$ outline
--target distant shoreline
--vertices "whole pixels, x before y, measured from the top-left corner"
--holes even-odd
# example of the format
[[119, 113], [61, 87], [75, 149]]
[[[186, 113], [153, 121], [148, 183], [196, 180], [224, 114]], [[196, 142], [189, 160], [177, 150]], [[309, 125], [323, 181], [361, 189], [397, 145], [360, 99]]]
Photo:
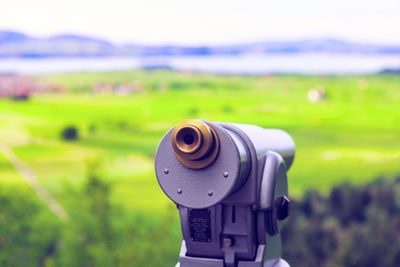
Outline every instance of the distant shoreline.
[[121, 71], [140, 69], [152, 70], [161, 69], [175, 70], [179, 71], [224, 74], [258, 75], [273, 74], [298, 74], [315, 75], [368, 74], [379, 73], [383, 71], [394, 73], [400, 68], [400, 55], [369, 55], [313, 53], [295, 54], [251, 55], [225, 56], [162, 56], [130, 57], [64, 57], [18, 58], [0, 58], [0, 73], [31, 74], [48, 74], [86, 72], [98, 72]]
[[91, 59], [96, 58], [100, 59], [117, 58], [140, 58], [147, 59], [145, 58], [166, 57], [195, 57], [199, 58], [218, 57], [227, 57], [266, 56], [289, 56], [304, 55], [313, 54], [317, 55], [348, 56], [360, 56], [364, 57], [385, 56], [400, 56], [400, 53], [394, 52], [369, 53], [359, 52], [353, 52], [309, 51], [306, 52], [302, 51], [289, 51], [287, 52], [277, 52], [259, 53], [255, 52], [232, 54], [164, 54], [149, 54], [137, 55], [133, 54], [121, 55], [97, 55], [85, 54], [79, 55], [59, 54], [54, 54], [50, 55], [46, 54], [33, 54], [11, 55], [0, 55], [0, 60], [9, 59], [57, 59], [61, 58], [66, 59]]

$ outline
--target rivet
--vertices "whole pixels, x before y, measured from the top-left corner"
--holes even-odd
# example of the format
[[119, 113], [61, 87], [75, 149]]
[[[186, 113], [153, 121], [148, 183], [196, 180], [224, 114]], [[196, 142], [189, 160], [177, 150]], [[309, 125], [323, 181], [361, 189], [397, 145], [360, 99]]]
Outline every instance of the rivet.
[[226, 179], [229, 175], [229, 174], [226, 170], [223, 174], [223, 175]]
[[165, 174], [168, 174], [169, 173], [169, 169], [167, 168], [165, 168], [164, 171]]
[[177, 191], [178, 194], [182, 194], [183, 190], [182, 192], [182, 189], [179, 188]]
[[208, 196], [212, 196], [213, 195], [213, 191], [209, 191], [208, 194]]
[[225, 247], [231, 247], [233, 244], [233, 239], [229, 237], [225, 237], [223, 240], [223, 243]]

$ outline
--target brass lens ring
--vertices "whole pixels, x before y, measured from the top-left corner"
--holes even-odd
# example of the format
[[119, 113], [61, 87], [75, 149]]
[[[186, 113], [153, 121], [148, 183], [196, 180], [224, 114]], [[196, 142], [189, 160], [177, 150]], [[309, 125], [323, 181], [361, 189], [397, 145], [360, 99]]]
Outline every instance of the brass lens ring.
[[202, 135], [199, 129], [196, 127], [192, 125], [188, 125], [179, 129], [176, 134], [176, 146], [177, 148], [180, 152], [189, 154], [194, 153], [199, 149], [203, 141]]
[[175, 155], [180, 162], [186, 167], [194, 169], [200, 169], [209, 166], [214, 161], [218, 154], [219, 148], [219, 142], [218, 137], [212, 127], [206, 123], [198, 120], [191, 119], [183, 121], [177, 125], [172, 131], [171, 142]]

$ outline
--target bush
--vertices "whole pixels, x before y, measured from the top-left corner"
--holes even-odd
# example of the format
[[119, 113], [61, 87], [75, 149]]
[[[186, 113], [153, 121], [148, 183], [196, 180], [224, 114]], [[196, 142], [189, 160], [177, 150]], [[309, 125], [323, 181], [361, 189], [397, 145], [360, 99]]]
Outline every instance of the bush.
[[73, 141], [78, 139], [79, 137], [78, 129], [76, 127], [72, 126], [68, 126], [62, 130], [61, 135], [62, 139], [68, 141]]
[[[62, 224], [35, 195], [29, 188], [18, 186], [0, 187], [0, 266], [173, 266], [178, 259], [181, 237], [177, 211], [172, 205], [166, 216], [157, 218], [151, 214], [133, 214], [132, 218], [121, 213], [110, 201], [112, 185], [99, 176], [96, 171], [91, 170], [82, 186], [66, 185], [64, 189], [64, 203], [70, 218]], [[360, 186], [345, 184], [333, 188], [329, 195], [323, 195], [314, 190], [309, 191], [299, 200], [292, 201], [291, 214], [282, 230], [283, 246], [283, 257], [293, 266], [400, 266], [400, 177], [395, 180], [379, 179], [374, 182]]]
[[0, 266], [49, 266], [53, 260], [59, 237], [61, 228], [58, 220], [36, 196], [29, 188], [20, 186], [13, 186], [7, 185], [7, 187], [0, 186]]
[[333, 188], [328, 196], [324, 196], [315, 191], [308, 191], [300, 201], [292, 201], [291, 215], [282, 231], [283, 245], [283, 257], [290, 263], [295, 266], [400, 266], [400, 177], [394, 181], [381, 178], [369, 184], [357, 187], [349, 184], [344, 184]]
[[[179, 230], [179, 226], [174, 218], [178, 216], [176, 209], [172, 210], [161, 222], [155, 222], [150, 214], [141, 215], [136, 213], [133, 218], [121, 220], [124, 216], [110, 201], [110, 194], [112, 190], [112, 184], [100, 177], [96, 169], [90, 169], [87, 177], [82, 187], [78, 188], [71, 185], [65, 185], [66, 204], [70, 219], [63, 229], [63, 233], [57, 255], [57, 266], [155, 266], [174, 266], [178, 258], [180, 239], [180, 234], [172, 230]], [[91, 168], [97, 168], [96, 164], [92, 164]]]

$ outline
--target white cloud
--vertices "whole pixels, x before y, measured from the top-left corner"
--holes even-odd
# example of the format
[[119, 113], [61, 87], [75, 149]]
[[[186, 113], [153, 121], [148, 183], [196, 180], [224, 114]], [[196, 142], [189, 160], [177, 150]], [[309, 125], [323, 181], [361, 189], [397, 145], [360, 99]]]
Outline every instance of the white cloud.
[[0, 10], [0, 29], [14, 29], [41, 36], [70, 32], [86, 34], [103, 37], [119, 42], [164, 43], [178, 43], [193, 44], [242, 42], [271, 39], [287, 39], [333, 37], [359, 41], [366, 41], [378, 43], [400, 43], [400, 1], [396, 0], [345, 0], [313, 0], [299, 1], [281, 0], [277, 1], [255, 0], [204, 0], [200, 1], [180, 0], [157, 1], [153, 0], [115, 0], [111, 1], [77, 0], [60, 1], [50, 0], [13, 0], [3, 4]]

